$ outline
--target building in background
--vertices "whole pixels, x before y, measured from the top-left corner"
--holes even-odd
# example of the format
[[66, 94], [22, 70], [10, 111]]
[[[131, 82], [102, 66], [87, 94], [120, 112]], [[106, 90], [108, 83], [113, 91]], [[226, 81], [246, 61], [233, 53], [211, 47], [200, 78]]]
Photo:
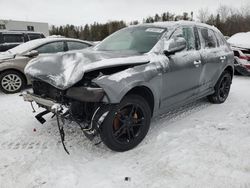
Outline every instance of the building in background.
[[11, 20], [1, 20], [0, 18], [0, 31], [2, 30], [19, 31], [29, 31], [40, 32], [44, 34], [45, 36], [49, 36], [49, 27], [48, 23], [36, 22], [21, 21]]

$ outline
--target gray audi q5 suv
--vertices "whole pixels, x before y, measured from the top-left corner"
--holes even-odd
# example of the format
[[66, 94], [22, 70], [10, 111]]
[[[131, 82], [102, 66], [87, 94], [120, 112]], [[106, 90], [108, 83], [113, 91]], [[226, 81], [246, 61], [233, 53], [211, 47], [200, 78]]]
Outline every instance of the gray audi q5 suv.
[[45, 123], [44, 115], [51, 112], [56, 116], [62, 141], [64, 141], [63, 125], [67, 120], [76, 122], [88, 138], [92, 139], [97, 136], [111, 149], [117, 151], [125, 151], [133, 148], [139, 144], [146, 135], [149, 129], [151, 117], [164, 113], [178, 106], [183, 105], [207, 96], [210, 102], [218, 104], [222, 103], [228, 98], [234, 72], [234, 55], [220, 31], [214, 27], [194, 22], [181, 21], [136, 25], [121, 30], [108, 37], [93, 48], [77, 52], [70, 52], [35, 58], [25, 67], [25, 73], [32, 79], [33, 93], [23, 93], [24, 101], [35, 102], [46, 110], [35, 117], [42, 123]]

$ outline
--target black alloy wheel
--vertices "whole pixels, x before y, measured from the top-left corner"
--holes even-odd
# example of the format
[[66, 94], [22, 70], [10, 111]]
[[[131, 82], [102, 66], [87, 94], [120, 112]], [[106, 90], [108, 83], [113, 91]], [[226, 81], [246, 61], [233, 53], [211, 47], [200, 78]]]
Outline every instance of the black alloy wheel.
[[118, 106], [118, 108], [115, 108], [108, 114], [103, 123], [101, 131], [101, 137], [104, 143], [111, 149], [115, 151], [126, 151], [131, 149], [138, 145], [143, 139], [146, 135], [148, 131], [150, 124], [151, 115], [151, 111], [149, 106], [145, 99], [137, 95], [130, 95], [126, 96]]
[[230, 73], [227, 71], [225, 71], [221, 76], [218, 81], [215, 87], [215, 93], [212, 95], [208, 96], [208, 99], [211, 103], [220, 104], [225, 102], [229, 94], [231, 86], [232, 81], [232, 77]]

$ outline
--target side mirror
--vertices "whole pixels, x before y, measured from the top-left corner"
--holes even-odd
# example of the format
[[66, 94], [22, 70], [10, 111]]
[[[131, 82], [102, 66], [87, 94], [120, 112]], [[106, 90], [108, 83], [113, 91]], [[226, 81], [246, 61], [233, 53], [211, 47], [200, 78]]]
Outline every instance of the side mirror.
[[23, 55], [26, 56], [30, 58], [34, 57], [39, 55], [38, 51], [34, 50], [30, 51]]
[[175, 54], [175, 53], [183, 50], [187, 47], [187, 43], [185, 39], [182, 37], [176, 37], [178, 38], [174, 38], [167, 41], [164, 41], [164, 54], [169, 55]]

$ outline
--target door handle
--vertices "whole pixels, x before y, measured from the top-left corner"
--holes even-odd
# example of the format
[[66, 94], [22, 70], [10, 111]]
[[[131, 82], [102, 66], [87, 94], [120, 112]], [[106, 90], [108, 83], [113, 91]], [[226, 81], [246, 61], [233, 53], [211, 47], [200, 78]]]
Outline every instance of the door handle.
[[224, 61], [222, 60], [226, 60], [226, 56], [222, 56], [221, 55], [220, 60]]
[[194, 65], [197, 67], [199, 67], [200, 63], [201, 65], [201, 60], [197, 61], [194, 61]]

